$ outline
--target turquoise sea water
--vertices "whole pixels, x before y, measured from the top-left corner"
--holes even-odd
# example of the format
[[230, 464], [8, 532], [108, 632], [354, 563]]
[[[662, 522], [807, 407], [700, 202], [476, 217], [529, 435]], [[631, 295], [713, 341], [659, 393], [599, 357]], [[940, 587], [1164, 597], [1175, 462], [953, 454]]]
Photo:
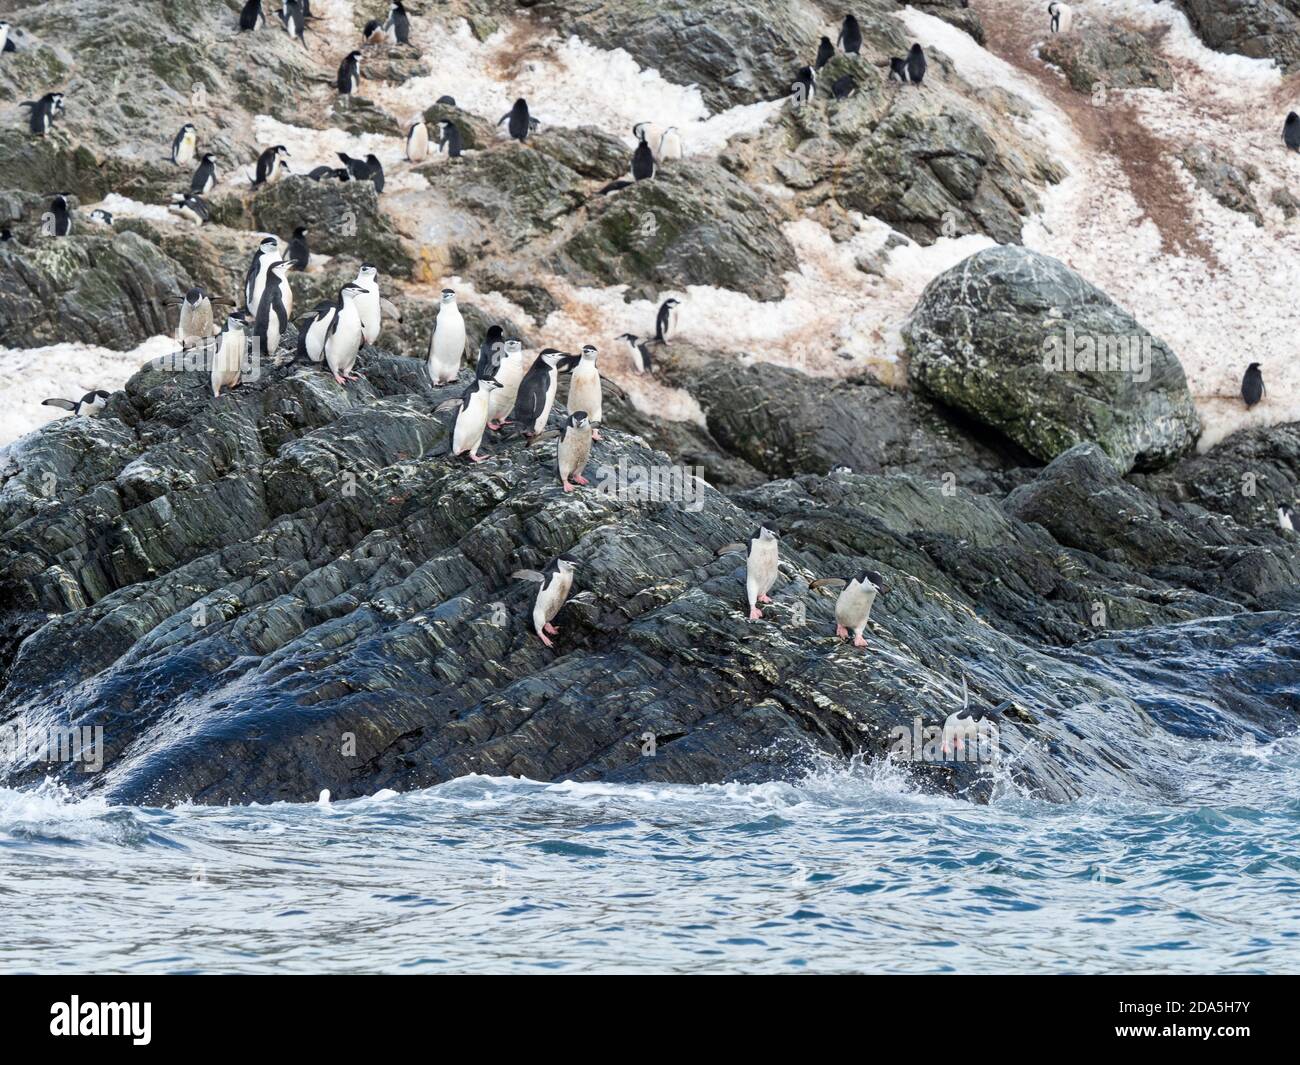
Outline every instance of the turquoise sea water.
[[796, 784], [710, 786], [573, 784], [472, 777], [406, 795], [385, 794], [326, 806], [131, 808], [72, 798], [52, 784], [26, 792], [0, 791], [0, 889], [7, 931], [0, 939], [0, 972], [194, 972], [665, 971], [1300, 972], [1300, 741], [1290, 738], [1252, 746], [1189, 740], [1185, 784], [1178, 799], [1157, 806], [1113, 800], [1052, 805], [1007, 790], [989, 807], [916, 792], [900, 769], [885, 764], [827, 768]]

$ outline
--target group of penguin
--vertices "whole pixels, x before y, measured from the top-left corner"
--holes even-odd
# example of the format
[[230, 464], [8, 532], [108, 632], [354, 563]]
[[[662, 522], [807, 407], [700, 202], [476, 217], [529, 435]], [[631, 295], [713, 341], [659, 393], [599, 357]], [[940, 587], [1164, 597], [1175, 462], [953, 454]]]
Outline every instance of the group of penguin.
[[[800, 68], [790, 86], [791, 102], [797, 107], [810, 102], [816, 95], [817, 73], [836, 55], [836, 47], [842, 47], [846, 55], [860, 55], [863, 36], [859, 22], [852, 14], [846, 14], [843, 19], [837, 39], [833, 44], [827, 36], [821, 36], [814, 64]], [[890, 58], [889, 78], [904, 84], [921, 85], [927, 69], [927, 61], [920, 43], [913, 43], [906, 57]], [[847, 99], [858, 87], [858, 82], [852, 74], [844, 74], [831, 85], [831, 92], [835, 99]]]

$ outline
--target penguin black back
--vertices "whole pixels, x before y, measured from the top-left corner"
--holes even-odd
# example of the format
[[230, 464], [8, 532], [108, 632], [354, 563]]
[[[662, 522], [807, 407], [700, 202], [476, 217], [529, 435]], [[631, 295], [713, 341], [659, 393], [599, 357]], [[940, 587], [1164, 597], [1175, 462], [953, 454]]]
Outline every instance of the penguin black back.
[[525, 141], [533, 125], [528, 106], [525, 98], [518, 98], [508, 113], [499, 120], [498, 125], [508, 121], [508, 127], [509, 134], [514, 140]]
[[1265, 393], [1264, 383], [1259, 363], [1250, 363], [1243, 378], [1241, 389], [1241, 395], [1248, 410], [1259, 402]]
[[816, 69], [820, 70], [835, 55], [835, 47], [827, 36], [822, 36], [819, 45], [814, 65]]
[[856, 18], [851, 14], [845, 14], [838, 39], [838, 43], [842, 43], [845, 53], [850, 54], [859, 54], [862, 42], [862, 34], [860, 26]]
[[1295, 112], [1290, 112], [1286, 117], [1283, 130], [1284, 143], [1291, 150], [1300, 151], [1300, 116]]

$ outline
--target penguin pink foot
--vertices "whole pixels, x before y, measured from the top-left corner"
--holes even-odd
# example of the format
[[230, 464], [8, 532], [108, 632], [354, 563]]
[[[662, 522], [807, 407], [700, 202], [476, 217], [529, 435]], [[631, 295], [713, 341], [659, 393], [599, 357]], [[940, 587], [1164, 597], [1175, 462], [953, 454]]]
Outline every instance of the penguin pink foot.
[[494, 431], [497, 431], [501, 429], [502, 425], [499, 421], [489, 421], [487, 424], [487, 428]]
[[772, 598], [768, 594], [763, 594], [758, 597], [758, 601], [762, 603], [769, 603], [773, 602]]
[[864, 648], [868, 646], [868, 643], [860, 633], [853, 638], [853, 644], [855, 647]]
[[562, 487], [565, 493], [569, 493], [575, 491], [577, 486], [567, 481], [562, 482]]
[[478, 455], [474, 453], [470, 453], [468, 457], [471, 461], [476, 463], [485, 461], [490, 457], [486, 455]]
[[346, 385], [347, 381], [342, 375], [334, 374], [336, 382], [342, 385]]
[[538, 633], [539, 637], [544, 645], [549, 648], [554, 646], [552, 642], [545, 633]]
[[589, 480], [580, 474], [575, 474], [572, 479], [576, 484], [584, 486], [590, 484]]
[[843, 625], [837, 624], [835, 634], [837, 638], [846, 638], [848, 634], [847, 628]]
[[751, 608], [749, 616], [750, 620], [757, 620], [763, 617], [761, 610], [756, 606]]
[[602, 438], [598, 430], [593, 430], [592, 437], [593, 441], [601, 441]]

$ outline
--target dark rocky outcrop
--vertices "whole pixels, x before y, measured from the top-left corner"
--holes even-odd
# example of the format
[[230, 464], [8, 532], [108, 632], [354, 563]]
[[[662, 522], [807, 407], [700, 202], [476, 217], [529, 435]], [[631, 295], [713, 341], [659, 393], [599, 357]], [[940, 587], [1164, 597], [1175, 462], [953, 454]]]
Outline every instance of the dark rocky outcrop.
[[1218, 202], [1229, 209], [1250, 216], [1256, 225], [1263, 226], [1263, 219], [1258, 204], [1250, 187], [1252, 182], [1257, 182], [1260, 176], [1257, 168], [1250, 164], [1239, 166], [1217, 149], [1201, 144], [1189, 144], [1179, 154], [1179, 158], [1198, 186], [1206, 190]]
[[68, 341], [78, 341], [127, 350], [150, 336], [170, 331], [165, 299], [190, 287], [185, 271], [152, 244], [135, 233], [126, 232], [111, 236], [72, 236], [61, 238], [40, 238], [31, 246], [0, 245], [0, 345], [33, 346]]
[[1092, 94], [1100, 85], [1106, 89], [1155, 88], [1166, 90], [1173, 88], [1173, 73], [1168, 61], [1155, 51], [1148, 37], [1136, 30], [1121, 26], [1089, 23], [1074, 29], [1069, 33], [1050, 35], [1040, 48], [1041, 59], [1062, 69], [1072, 88], [1081, 93]]
[[1287, 72], [1294, 71], [1300, 64], [1300, 11], [1293, 0], [1175, 0], [1185, 13], [1192, 27], [1204, 43], [1215, 50], [1264, 59], [1274, 59]]
[[1080, 442], [1097, 442], [1122, 469], [1166, 465], [1190, 450], [1201, 430], [1181, 365], [1171, 351], [1107, 296], [1055, 259], [1016, 246], [982, 250], [933, 280], [926, 288], [903, 333], [911, 361], [908, 375], [916, 388], [1009, 437], [1041, 460], [1050, 460]]
[[688, 284], [714, 285], [746, 293], [762, 300], [780, 299], [785, 293], [782, 273], [796, 268], [795, 252], [779, 227], [773, 210], [757, 192], [717, 165], [691, 160], [660, 171], [656, 177], [610, 193], [604, 204], [592, 204], [590, 218], [565, 244], [565, 257], [578, 268], [577, 279], [599, 284], [629, 284], [629, 296], [654, 299], [664, 290], [679, 290]]

